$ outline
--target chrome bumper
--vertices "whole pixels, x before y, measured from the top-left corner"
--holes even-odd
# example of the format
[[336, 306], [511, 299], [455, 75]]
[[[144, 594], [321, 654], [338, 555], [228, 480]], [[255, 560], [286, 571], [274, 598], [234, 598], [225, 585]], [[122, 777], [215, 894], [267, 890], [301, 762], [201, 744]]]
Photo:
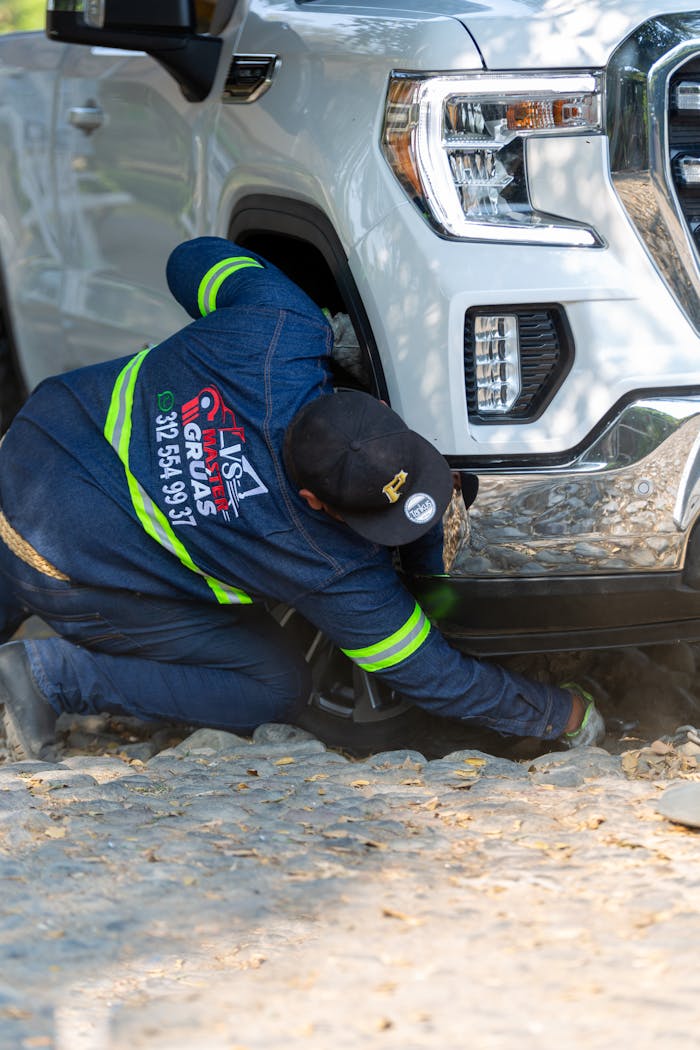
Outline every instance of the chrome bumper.
[[533, 472], [480, 473], [479, 497], [467, 513], [460, 501], [454, 500], [445, 518], [445, 568], [451, 577], [521, 577], [666, 572], [682, 569], [689, 535], [700, 509], [700, 396], [680, 398], [647, 398], [626, 406], [589, 448], [566, 465]]

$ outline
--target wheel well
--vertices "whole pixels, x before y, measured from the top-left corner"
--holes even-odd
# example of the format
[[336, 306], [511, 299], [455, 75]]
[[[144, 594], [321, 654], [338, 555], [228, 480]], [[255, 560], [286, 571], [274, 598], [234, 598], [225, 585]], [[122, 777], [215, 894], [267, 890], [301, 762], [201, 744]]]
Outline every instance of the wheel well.
[[236, 238], [237, 243], [256, 252], [279, 268], [307, 294], [321, 309], [328, 308], [332, 314], [348, 311], [330, 269], [319, 250], [312, 245], [296, 237], [275, 233], [256, 231], [249, 231]]
[[265, 195], [255, 195], [240, 201], [229, 227], [229, 237], [237, 243], [258, 253], [282, 270], [322, 309], [328, 309], [332, 314], [343, 313], [349, 316], [372, 378], [370, 392], [388, 401], [388, 394], [380, 359], [370, 324], [341, 242], [328, 218], [318, 209], [303, 202], [281, 199]]

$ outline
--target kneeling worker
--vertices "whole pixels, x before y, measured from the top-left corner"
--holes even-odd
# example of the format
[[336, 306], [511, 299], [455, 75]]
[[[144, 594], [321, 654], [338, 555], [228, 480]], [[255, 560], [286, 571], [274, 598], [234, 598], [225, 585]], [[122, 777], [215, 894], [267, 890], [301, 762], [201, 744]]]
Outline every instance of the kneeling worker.
[[5, 643], [25, 618], [37, 613], [58, 635], [0, 646], [0, 705], [12, 757], [53, 759], [58, 713], [112, 713], [210, 726], [246, 733], [265, 721], [295, 721], [311, 693], [309, 666], [267, 610], [265, 602], [283, 602], [297, 609], [365, 670], [382, 678], [404, 698], [436, 714], [468, 720], [510, 735], [533, 736], [574, 746], [600, 740], [604, 723], [590, 698], [577, 690], [543, 685], [459, 654], [431, 624], [392, 568], [392, 548], [419, 539], [439, 523], [453, 490], [451, 472], [443, 457], [384, 404], [362, 392], [332, 392], [330, 371], [331, 329], [317, 306], [278, 270], [256, 255], [220, 238], [206, 237], [184, 243], [171, 254], [167, 272], [171, 292], [196, 321], [152, 349], [48, 379], [37, 388], [9, 429], [0, 448], [0, 638]]

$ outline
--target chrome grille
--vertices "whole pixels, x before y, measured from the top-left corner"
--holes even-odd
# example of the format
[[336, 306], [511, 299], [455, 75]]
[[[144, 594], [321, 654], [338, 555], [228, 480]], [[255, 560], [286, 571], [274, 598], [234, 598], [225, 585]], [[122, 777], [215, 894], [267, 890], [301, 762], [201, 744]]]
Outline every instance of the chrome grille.
[[606, 71], [607, 127], [610, 144], [611, 172], [616, 192], [662, 278], [695, 329], [700, 333], [700, 250], [695, 235], [700, 226], [700, 211], [695, 191], [683, 177], [683, 157], [697, 157], [700, 174], [700, 134], [695, 134], [695, 123], [700, 133], [700, 118], [678, 118], [675, 90], [684, 78], [691, 82], [700, 77], [700, 15], [692, 13], [655, 18], [641, 25], [614, 53]]
[[693, 59], [674, 74], [669, 81], [668, 144], [671, 176], [682, 213], [692, 235], [696, 250], [700, 248], [700, 59]]

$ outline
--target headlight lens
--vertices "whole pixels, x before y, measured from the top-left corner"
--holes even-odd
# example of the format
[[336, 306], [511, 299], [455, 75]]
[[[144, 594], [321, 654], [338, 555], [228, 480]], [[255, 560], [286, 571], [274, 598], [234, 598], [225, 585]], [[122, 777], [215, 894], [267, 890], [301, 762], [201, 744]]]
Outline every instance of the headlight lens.
[[548, 74], [543, 76], [514, 74], [420, 75], [393, 73], [390, 81], [383, 132], [383, 149], [392, 168], [409, 195], [442, 234], [453, 237], [599, 247], [601, 240], [593, 230], [575, 222], [537, 212], [530, 204], [525, 163], [524, 141], [530, 136], [601, 132], [601, 98], [598, 74]]

